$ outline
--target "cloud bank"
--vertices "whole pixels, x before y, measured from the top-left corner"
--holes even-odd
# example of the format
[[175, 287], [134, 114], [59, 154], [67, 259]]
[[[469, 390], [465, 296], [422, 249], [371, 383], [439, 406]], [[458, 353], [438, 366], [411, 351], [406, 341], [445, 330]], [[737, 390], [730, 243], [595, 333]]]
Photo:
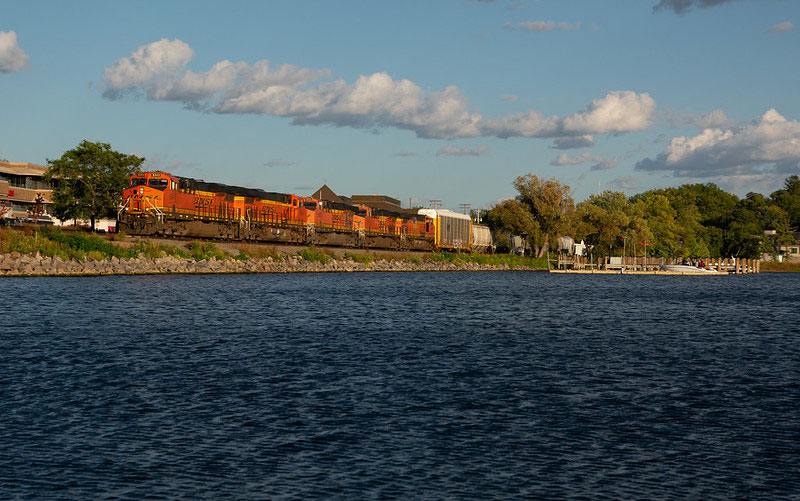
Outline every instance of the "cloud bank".
[[413, 131], [418, 137], [444, 139], [492, 136], [503, 138], [520, 137], [568, 138], [597, 134], [620, 133], [647, 129], [652, 125], [655, 103], [649, 95], [628, 91], [614, 91], [594, 101], [583, 111], [563, 117], [545, 117], [536, 111], [496, 118], [485, 118], [470, 108], [467, 99], [457, 86], [449, 86], [439, 91], [427, 91], [409, 80], [393, 78], [385, 73], [363, 75], [350, 85], [341, 79], [329, 80], [331, 70], [317, 70], [285, 64], [274, 68], [266, 59], [253, 63], [221, 61], [205, 72], [196, 73], [186, 68], [195, 53], [184, 41], [163, 39], [139, 48], [129, 55], [118, 60], [104, 70], [103, 95], [108, 99], [143, 97], [149, 100], [181, 102], [187, 108], [205, 112], [225, 114], [257, 114], [290, 118], [295, 125], [329, 125], [367, 129], [388, 127]]
[[728, 179], [733, 182], [737, 179], [778, 179], [790, 174], [800, 174], [800, 122], [788, 120], [771, 108], [758, 119], [738, 128], [726, 129], [707, 129], [693, 137], [676, 137], [672, 139], [666, 149], [654, 159], [647, 158], [637, 163], [635, 169], [640, 171], [657, 172], [668, 172], [677, 177]]
[[29, 60], [29, 56], [17, 45], [17, 36], [15, 31], [10, 31], [6, 32], [0, 31], [0, 73], [11, 73], [21, 71], [27, 64]]
[[647, 93], [639, 94], [632, 91], [612, 91], [603, 98], [594, 100], [584, 111], [572, 114], [562, 118], [556, 117], [545, 117], [535, 110], [505, 117], [483, 120], [480, 128], [485, 134], [502, 138], [515, 137], [544, 137], [557, 138], [638, 131], [648, 129], [652, 126], [655, 106], [655, 102]]

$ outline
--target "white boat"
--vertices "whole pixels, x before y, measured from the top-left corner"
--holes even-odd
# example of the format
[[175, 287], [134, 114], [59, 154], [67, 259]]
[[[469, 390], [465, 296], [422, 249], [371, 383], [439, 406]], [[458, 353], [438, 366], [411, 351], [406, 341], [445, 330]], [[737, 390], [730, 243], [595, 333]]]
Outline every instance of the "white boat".
[[659, 270], [663, 271], [679, 273], [718, 273], [718, 270], [711, 270], [689, 265], [675, 264], [670, 265], [661, 265]]

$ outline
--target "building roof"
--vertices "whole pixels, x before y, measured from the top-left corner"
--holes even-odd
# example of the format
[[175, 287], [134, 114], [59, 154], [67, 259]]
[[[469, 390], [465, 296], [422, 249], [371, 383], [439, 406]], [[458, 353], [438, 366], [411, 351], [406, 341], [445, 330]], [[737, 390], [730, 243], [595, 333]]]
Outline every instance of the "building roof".
[[337, 195], [325, 184], [315, 192], [311, 197], [321, 201], [328, 201], [338, 203], [347, 203], [343, 198]]
[[0, 161], [0, 172], [2, 173], [16, 175], [41, 177], [49, 169], [43, 166], [27, 163], [10, 162]]
[[398, 199], [384, 195], [372, 194], [374, 195], [351, 195], [350, 199], [357, 203], [359, 203], [370, 206], [371, 203], [384, 203], [393, 205], [400, 209], [402, 203]]

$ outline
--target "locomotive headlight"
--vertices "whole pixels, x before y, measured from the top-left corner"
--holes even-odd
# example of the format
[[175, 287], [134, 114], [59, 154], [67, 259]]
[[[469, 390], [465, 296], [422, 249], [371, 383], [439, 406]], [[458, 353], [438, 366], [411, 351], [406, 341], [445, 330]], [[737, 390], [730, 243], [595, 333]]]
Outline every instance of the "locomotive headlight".
[[139, 193], [142, 194], [144, 193], [144, 188], [139, 188]]

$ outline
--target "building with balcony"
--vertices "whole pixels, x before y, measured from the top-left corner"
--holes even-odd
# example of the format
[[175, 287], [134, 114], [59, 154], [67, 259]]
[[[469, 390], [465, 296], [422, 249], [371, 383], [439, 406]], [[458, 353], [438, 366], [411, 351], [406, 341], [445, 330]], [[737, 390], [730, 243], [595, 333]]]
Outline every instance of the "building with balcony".
[[45, 215], [49, 214], [49, 206], [52, 200], [53, 185], [43, 179], [44, 174], [48, 168], [35, 164], [0, 161], [0, 203], [4, 205], [6, 209], [4, 215], [0, 217], [22, 219], [28, 218], [32, 215], [36, 201], [37, 195], [41, 195], [44, 202]]

